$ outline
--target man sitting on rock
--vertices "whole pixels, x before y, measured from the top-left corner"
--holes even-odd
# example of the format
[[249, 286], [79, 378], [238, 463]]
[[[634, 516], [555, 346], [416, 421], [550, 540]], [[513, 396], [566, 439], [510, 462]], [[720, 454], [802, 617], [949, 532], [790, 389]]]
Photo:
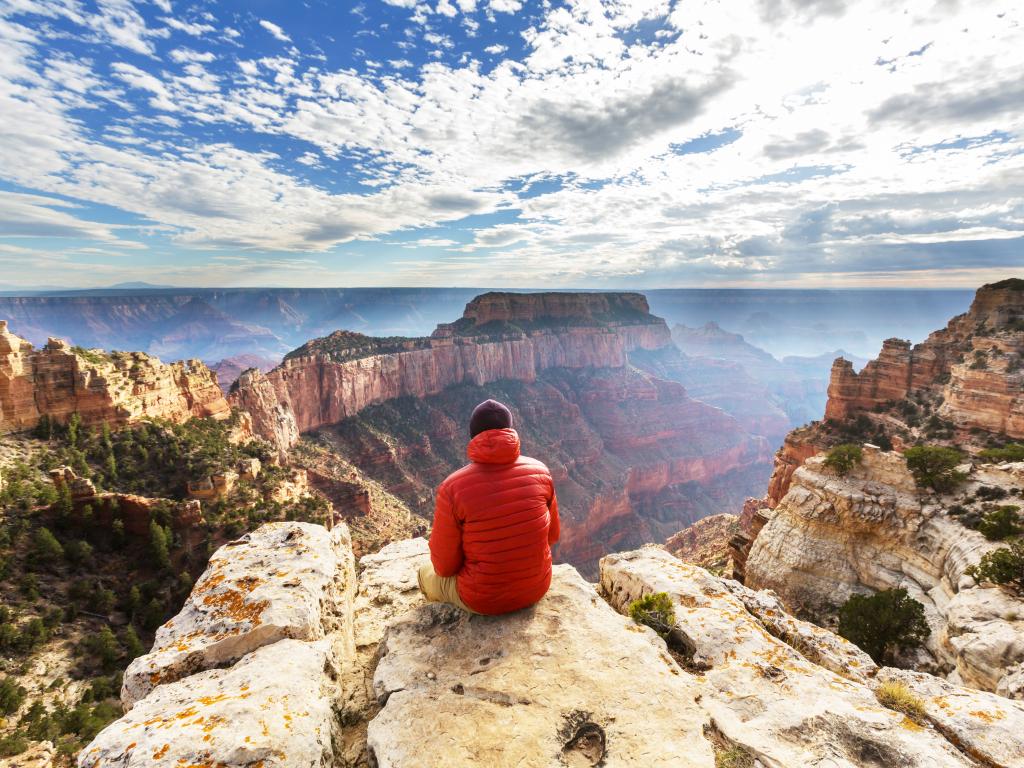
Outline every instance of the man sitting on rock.
[[550, 546], [558, 540], [560, 527], [555, 492], [550, 472], [542, 462], [520, 455], [520, 438], [512, 426], [512, 414], [505, 405], [490, 399], [475, 407], [470, 422], [470, 436], [467, 453], [471, 463], [448, 476], [438, 488], [432, 533], [429, 542], [432, 563], [419, 568], [419, 588], [430, 602], [447, 602], [473, 613], [496, 615], [518, 610], [538, 602], [550, 587], [552, 562]]

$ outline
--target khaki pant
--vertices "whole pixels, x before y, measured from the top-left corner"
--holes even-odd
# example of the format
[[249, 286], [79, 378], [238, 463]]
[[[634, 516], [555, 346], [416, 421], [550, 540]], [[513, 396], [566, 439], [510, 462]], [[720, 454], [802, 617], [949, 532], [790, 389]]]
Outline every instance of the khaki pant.
[[476, 613], [463, 602], [457, 592], [457, 577], [442, 577], [437, 574], [431, 564], [427, 563], [418, 569], [418, 582], [420, 590], [429, 602], [442, 602], [451, 604], [471, 613]]

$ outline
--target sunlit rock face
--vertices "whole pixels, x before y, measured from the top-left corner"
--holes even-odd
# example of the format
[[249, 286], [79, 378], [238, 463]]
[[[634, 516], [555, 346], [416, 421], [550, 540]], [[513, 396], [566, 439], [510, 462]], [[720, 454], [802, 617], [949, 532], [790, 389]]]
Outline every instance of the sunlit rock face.
[[980, 288], [969, 312], [952, 319], [947, 327], [930, 335], [927, 340], [915, 346], [896, 338], [886, 341], [878, 358], [868, 363], [859, 374], [854, 373], [850, 364], [840, 359], [834, 364], [825, 418], [841, 421], [863, 412], [888, 410], [895, 403], [916, 392], [931, 394], [940, 404], [935, 412], [961, 430], [975, 429], [1016, 438], [1024, 437], [1024, 363], [1024, 280], [1008, 280]]
[[1009, 495], [1024, 493], [1024, 483], [1011, 471], [989, 466], [974, 467], [964, 485], [953, 494], [941, 496], [920, 493], [900, 454], [867, 447], [861, 464], [843, 478], [825, 467], [822, 455], [808, 460], [794, 473], [791, 486], [752, 543], [745, 565], [745, 584], [754, 588], [775, 590], [790, 608], [828, 619], [851, 594], [900, 587], [924, 605], [932, 633], [926, 645], [928, 656], [916, 663], [973, 687], [1019, 696], [1014, 680], [1024, 661], [1024, 602], [996, 587], [979, 585], [965, 572], [986, 553], [1000, 546], [966, 527], [946, 511], [955, 504], [961, 504], [981, 487], [1000, 488]]
[[107, 423], [114, 426], [145, 418], [159, 418], [181, 422], [193, 417], [227, 418], [230, 409], [218, 386], [216, 376], [198, 360], [168, 364], [142, 353], [112, 353], [74, 348], [57, 339], [51, 339], [43, 349], [38, 349], [9, 331], [6, 322], [0, 320], [0, 432], [31, 430], [44, 415], [61, 423], [77, 412], [84, 424]]
[[[240, 655], [206, 660], [147, 689], [124, 717], [105, 728], [79, 755], [78, 767], [191, 766], [348, 768], [494, 765], [498, 768], [617, 766], [714, 768], [727, 759], [758, 760], [762, 766], [834, 765], [844, 768], [958, 768], [979, 764], [1014, 768], [1024, 760], [1024, 708], [1020, 703], [918, 673], [881, 669], [848, 641], [788, 614], [779, 598], [712, 575], [653, 546], [604, 558], [599, 585], [588, 583], [570, 565], [555, 566], [551, 589], [538, 605], [500, 617], [470, 615], [451, 606], [423, 603], [415, 573], [429, 559], [425, 538], [399, 541], [361, 559], [355, 580], [346, 530], [293, 523], [266, 525], [216, 554], [181, 614], [170, 622], [150, 656], [160, 656], [171, 642], [205, 647], [229, 635]], [[624, 615], [634, 599], [665, 591], [675, 612], [666, 640]], [[879, 681], [898, 680], [927, 704], [920, 724], [880, 705], [873, 692]], [[253, 586], [237, 599], [218, 600], [246, 617], [198, 616], [195, 607], [242, 585]], [[276, 619], [274, 636], [260, 636], [256, 615]]]

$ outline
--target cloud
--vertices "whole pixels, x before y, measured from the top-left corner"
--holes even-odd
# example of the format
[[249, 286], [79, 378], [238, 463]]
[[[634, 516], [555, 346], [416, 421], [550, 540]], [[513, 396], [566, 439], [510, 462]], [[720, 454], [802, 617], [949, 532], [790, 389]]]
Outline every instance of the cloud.
[[273, 36], [280, 41], [285, 42], [291, 42], [291, 38], [287, 35], [281, 27], [274, 23], [260, 18], [259, 24]]
[[79, 218], [68, 212], [78, 207], [63, 200], [48, 197], [0, 191], [0, 230], [6, 237], [25, 238], [72, 238], [103, 241], [109, 244], [127, 248], [144, 248], [140, 243], [120, 239], [109, 226]]
[[[1024, 71], [1023, 10], [982, 3], [896, 8], [880, 0], [764, 0], [754, 15], [741, 4], [655, 0], [542, 4], [522, 14], [519, 1], [393, 0], [382, 17], [371, 6], [346, 20], [372, 29], [374, 46], [341, 63], [326, 52], [364, 41], [332, 28], [330, 40], [308, 35], [281, 51], [286, 32], [266, 20], [230, 37], [216, 7], [176, 18], [161, 6], [166, 30], [147, 27], [152, 7], [108, 0], [88, 12], [75, 3], [21, 1], [0, 20], [0, 179], [50, 202], [33, 201], [19, 231], [67, 231], [104, 243], [119, 231], [53, 201], [73, 198], [146, 223], [148, 235], [178, 252], [263, 251], [307, 253], [326, 260], [360, 258], [362, 245], [401, 232], [400, 243], [431, 249], [430, 256], [408, 262], [396, 279], [428, 283], [431, 263], [445, 280], [589, 285], [754, 282], [769, 273], [781, 280], [869, 280], [868, 273], [932, 274], [937, 269], [993, 271], [1019, 241], [1024, 215], [1024, 87], [1014, 73]], [[79, 40], [43, 33], [57, 17]], [[203, 37], [200, 52], [178, 42], [177, 33]], [[377, 44], [401, 46], [393, 59]]]

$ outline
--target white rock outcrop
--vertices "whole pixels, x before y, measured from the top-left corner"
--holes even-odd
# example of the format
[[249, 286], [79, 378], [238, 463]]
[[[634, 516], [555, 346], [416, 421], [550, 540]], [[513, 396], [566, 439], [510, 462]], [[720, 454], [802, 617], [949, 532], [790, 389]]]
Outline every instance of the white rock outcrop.
[[157, 630], [153, 651], [134, 660], [125, 672], [121, 702], [129, 708], [160, 684], [175, 681], [201, 670], [224, 666], [263, 646], [288, 638], [311, 641], [330, 636], [350, 655], [353, 642], [351, 618], [355, 583], [353, 556], [347, 527], [339, 526], [330, 532], [321, 526], [305, 523], [270, 523], [221, 547], [213, 556], [179, 614]]
[[333, 745], [337, 723], [333, 709], [335, 675], [329, 639], [310, 643], [294, 640], [283, 640], [256, 650], [230, 668], [204, 671], [158, 687], [121, 719], [103, 730], [79, 756], [79, 768], [160, 768], [205, 767], [322, 768], [333, 764]]
[[1018, 768], [1024, 765], [1024, 706], [1001, 696], [956, 685], [929, 674], [884, 667], [877, 675], [877, 683], [895, 681], [904, 684], [924, 705], [927, 720], [952, 743], [960, 745], [968, 755], [986, 765], [1002, 768]]
[[392, 624], [384, 638], [374, 679], [374, 691], [385, 706], [369, 725], [368, 744], [379, 768], [424, 768], [428, 766], [488, 766], [492, 768], [536, 768], [561, 765], [654, 768], [712, 767], [715, 763], [711, 742], [703, 735], [709, 720], [696, 701], [703, 691], [698, 678], [679, 668], [667, 653], [663, 642], [649, 629], [637, 626], [612, 610], [571, 566], [556, 566], [550, 592], [537, 606], [502, 617], [471, 616], [451, 606], [425, 605]]
[[632, 601], [655, 592], [667, 592], [675, 607], [675, 626], [669, 640], [703, 670], [700, 705], [708, 712], [722, 738], [768, 768], [799, 766], [935, 768], [976, 765], [940, 734], [880, 705], [869, 687], [858, 681], [859, 669], [874, 666], [852, 645], [842, 652], [850, 661], [853, 680], [812, 662], [809, 658], [833, 657], [845, 641], [830, 636], [824, 648], [815, 647], [825, 631], [808, 628], [802, 638], [811, 651], [804, 655], [804, 646], [793, 647], [773, 635], [738, 596], [747, 590], [678, 560], [660, 548], [650, 547], [633, 552], [606, 556], [601, 563], [601, 585], [612, 604], [624, 611]]
[[862, 462], [843, 478], [826, 468], [822, 455], [807, 460], [794, 474], [789, 491], [774, 510], [752, 544], [745, 566], [745, 583], [753, 589], [772, 589], [790, 609], [828, 617], [853, 594], [900, 587], [923, 605], [932, 632], [925, 646], [936, 671], [953, 676], [949, 679], [985, 690], [1021, 696], [1020, 685], [1006, 678], [1024, 661], [1024, 601], [993, 586], [979, 585], [965, 572], [986, 553], [1000, 546], [963, 525], [946, 511], [981, 486], [1019, 493], [1024, 484], [1008, 472], [989, 467], [972, 468], [971, 476], [956, 496], [937, 496], [919, 493], [901, 455], [865, 445]]
[[[758, 592], [680, 562], [658, 547], [604, 558], [600, 591], [567, 565], [556, 566], [550, 591], [535, 607], [500, 617], [470, 615], [448, 605], [425, 604], [417, 588], [416, 570], [430, 558], [425, 539], [400, 541], [362, 559], [356, 584], [347, 533], [298, 523], [270, 524], [218, 552], [182, 613], [167, 625], [152, 656], [170, 658], [177, 630], [184, 650], [213, 669], [192, 668], [193, 661], [154, 667], [171, 671], [79, 754], [78, 768], [466, 768], [628, 768], [714, 768], [722, 764], [774, 768], [965, 768], [969, 766], [1024, 768], [1024, 704], [933, 677], [878, 668], [860, 650], [824, 629], [793, 618], [772, 593]], [[626, 612], [631, 601], [657, 590], [669, 594], [677, 615], [668, 642], [614, 610]], [[922, 700], [927, 715], [921, 723], [879, 705], [873, 689], [895, 678]], [[242, 616], [224, 617], [198, 610], [208, 595], [219, 594]], [[218, 634], [230, 628], [237, 643], [215, 663]], [[264, 617], [278, 629], [266, 636], [258, 633]]]

